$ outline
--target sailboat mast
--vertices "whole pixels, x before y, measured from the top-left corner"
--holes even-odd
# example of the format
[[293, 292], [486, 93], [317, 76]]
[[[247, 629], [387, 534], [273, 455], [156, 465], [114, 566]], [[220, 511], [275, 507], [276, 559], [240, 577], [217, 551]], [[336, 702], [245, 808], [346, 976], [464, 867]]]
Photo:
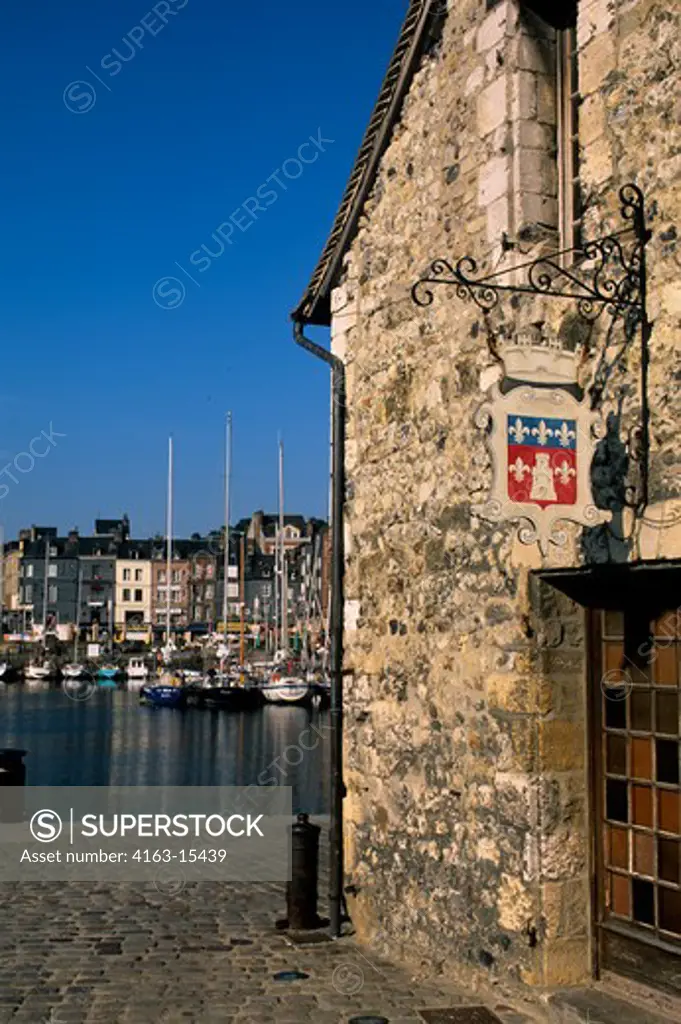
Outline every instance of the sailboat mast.
[[[240, 573], [239, 586], [240, 608], [240, 664], [243, 668], [245, 661], [245, 538], [242, 531], [240, 542]], [[243, 670], [240, 677], [243, 683]]]
[[82, 567], [79, 566], [78, 573], [77, 595], [76, 606], [74, 648], [74, 664], [77, 663], [78, 655], [79, 632], [80, 626], [80, 614], [82, 594]]
[[167, 585], [166, 596], [166, 646], [170, 648], [171, 626], [171, 577], [172, 555], [173, 503], [173, 440], [171, 435], [169, 439], [168, 456], [168, 481], [166, 539], [167, 544], [166, 557], [166, 581]]
[[280, 587], [281, 609], [281, 632], [280, 647], [285, 653], [288, 649], [287, 593], [286, 562], [284, 540], [284, 449], [283, 442], [280, 438], [279, 445], [279, 528], [280, 554]]
[[223, 636], [226, 641], [229, 606], [228, 601], [229, 574], [230, 513], [230, 489], [231, 467], [232, 433], [232, 414], [228, 411], [226, 419], [225, 454], [225, 483], [224, 506], [225, 530], [224, 537], [223, 570], [224, 576], [222, 616], [223, 620]]

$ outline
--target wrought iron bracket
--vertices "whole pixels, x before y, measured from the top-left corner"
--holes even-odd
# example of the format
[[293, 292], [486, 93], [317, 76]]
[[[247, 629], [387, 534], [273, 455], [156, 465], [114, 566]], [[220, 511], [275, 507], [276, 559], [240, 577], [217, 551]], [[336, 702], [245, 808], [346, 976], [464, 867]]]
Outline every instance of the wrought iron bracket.
[[[606, 344], [600, 353], [591, 390], [593, 407], [598, 404], [613, 369], [620, 364], [638, 334], [641, 346], [641, 421], [631, 455], [640, 465], [640, 489], [635, 505], [640, 509], [648, 504], [649, 407], [648, 402], [648, 349], [652, 326], [647, 315], [646, 247], [652, 235], [646, 223], [645, 198], [639, 187], [630, 182], [619, 189], [620, 211], [626, 226], [621, 230], [574, 248], [557, 250], [488, 274], [479, 274], [476, 259], [466, 255], [453, 263], [443, 257], [433, 260], [425, 274], [414, 283], [411, 290], [412, 299], [420, 308], [432, 305], [436, 286], [454, 287], [457, 299], [472, 301], [485, 315], [496, 309], [505, 293], [523, 294], [573, 302], [579, 317], [592, 325], [604, 314], [610, 318]], [[612, 334], [618, 323], [624, 335], [622, 343], [612, 350]]]

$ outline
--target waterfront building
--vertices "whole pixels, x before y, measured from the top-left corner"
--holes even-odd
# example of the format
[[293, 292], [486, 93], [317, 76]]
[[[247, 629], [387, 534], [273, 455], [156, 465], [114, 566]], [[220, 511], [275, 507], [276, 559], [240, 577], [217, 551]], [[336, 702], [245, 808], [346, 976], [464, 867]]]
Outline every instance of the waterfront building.
[[55, 527], [32, 526], [24, 535], [21, 561], [20, 604], [26, 611], [26, 625], [42, 628], [44, 622], [50, 631], [74, 623], [77, 594], [78, 562], [78, 533], [74, 530], [65, 538], [59, 538]]
[[358, 938], [460, 978], [548, 987], [582, 983], [607, 970], [681, 995], [681, 791], [679, 773], [681, 515], [679, 284], [681, 7], [641, 0], [554, 3], [537, 0], [413, 0], [331, 233], [294, 318], [298, 326], [330, 326], [332, 351], [345, 367], [345, 391], [334, 408], [345, 420], [345, 891]]
[[217, 556], [209, 549], [209, 542], [196, 536], [190, 543], [198, 546], [189, 552], [190, 570], [190, 622], [196, 632], [211, 632], [219, 616], [217, 602]]
[[3, 603], [9, 619], [14, 622], [18, 619], [21, 608], [21, 561], [23, 552], [21, 540], [8, 541], [4, 546], [3, 575]]
[[152, 541], [127, 540], [119, 546], [115, 566], [116, 575], [115, 622], [117, 637], [121, 640], [146, 640], [150, 638], [152, 621], [152, 566], [151, 555]]
[[160, 635], [167, 627], [168, 606], [167, 601], [168, 587], [170, 587], [170, 629], [175, 632], [184, 632], [190, 624], [191, 576], [191, 562], [189, 558], [182, 557], [181, 542], [173, 541], [169, 581], [168, 576], [165, 545], [155, 547], [152, 552], [151, 571], [151, 621], [155, 631]]

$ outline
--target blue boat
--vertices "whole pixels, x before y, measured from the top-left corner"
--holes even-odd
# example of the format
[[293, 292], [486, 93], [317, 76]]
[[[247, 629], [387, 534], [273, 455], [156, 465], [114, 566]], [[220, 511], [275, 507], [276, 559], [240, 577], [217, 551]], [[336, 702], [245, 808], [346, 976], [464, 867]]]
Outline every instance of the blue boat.
[[155, 707], [185, 708], [187, 701], [187, 689], [179, 684], [173, 679], [166, 682], [162, 681], [156, 683], [146, 684], [140, 689], [140, 703]]

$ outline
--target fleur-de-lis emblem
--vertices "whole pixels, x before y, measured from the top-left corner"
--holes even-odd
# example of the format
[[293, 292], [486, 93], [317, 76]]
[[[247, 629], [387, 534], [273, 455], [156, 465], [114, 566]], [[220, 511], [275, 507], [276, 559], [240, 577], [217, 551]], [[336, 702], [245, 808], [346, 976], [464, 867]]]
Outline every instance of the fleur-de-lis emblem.
[[531, 432], [537, 439], [539, 445], [546, 445], [549, 440], [553, 435], [553, 430], [547, 427], [545, 421], [541, 420], [538, 427], [534, 427]]
[[568, 447], [571, 440], [576, 438], [576, 434], [575, 431], [569, 429], [567, 423], [563, 421], [560, 428], [554, 432], [554, 434], [559, 443], [563, 447]]
[[553, 468], [555, 474], [563, 485], [568, 485], [570, 478], [576, 476], [576, 472], [574, 468], [569, 465], [565, 460], [559, 465]]
[[514, 424], [509, 427], [509, 434], [515, 438], [515, 444], [523, 444], [524, 436], [525, 435], [530, 433], [530, 429], [524, 425], [520, 417], [517, 417]]
[[524, 463], [519, 456], [512, 465], [509, 466], [509, 472], [515, 477], [516, 481], [521, 483], [526, 473], [531, 473], [531, 467]]

